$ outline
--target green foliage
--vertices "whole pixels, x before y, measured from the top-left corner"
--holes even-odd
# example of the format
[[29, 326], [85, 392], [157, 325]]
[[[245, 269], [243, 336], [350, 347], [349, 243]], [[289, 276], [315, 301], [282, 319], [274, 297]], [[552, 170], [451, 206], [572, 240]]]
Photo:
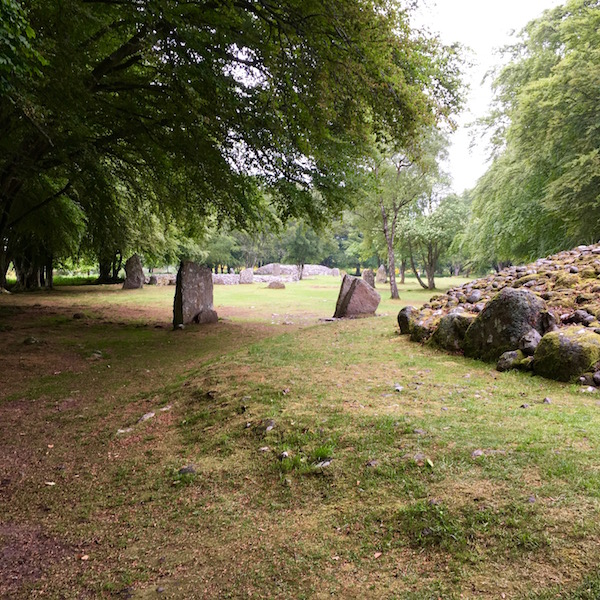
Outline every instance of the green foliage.
[[302, 270], [305, 264], [316, 262], [320, 262], [336, 249], [335, 245], [332, 239], [323, 232], [317, 232], [304, 221], [296, 221], [289, 226], [283, 236], [282, 243], [286, 253], [284, 259], [298, 265], [300, 278], [302, 278]]
[[598, 239], [600, 172], [600, 112], [600, 50], [597, 43], [600, 14], [596, 0], [570, 0], [565, 5], [549, 11], [527, 25], [520, 35], [520, 41], [508, 49], [511, 60], [500, 72], [495, 81], [497, 98], [495, 109], [487, 122], [493, 129], [497, 157], [474, 191], [473, 198], [473, 219], [469, 235], [471, 247], [477, 251], [479, 262], [491, 264], [499, 261], [531, 259], [564, 248]]

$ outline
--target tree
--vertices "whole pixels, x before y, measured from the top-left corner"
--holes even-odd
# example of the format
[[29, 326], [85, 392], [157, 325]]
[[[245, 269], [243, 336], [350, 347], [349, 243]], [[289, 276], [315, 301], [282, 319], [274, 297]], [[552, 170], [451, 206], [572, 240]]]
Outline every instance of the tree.
[[387, 255], [387, 262], [390, 284], [391, 298], [399, 299], [395, 273], [396, 268], [395, 251], [401, 232], [400, 225], [408, 213], [407, 209], [412, 206], [420, 199], [429, 198], [433, 192], [434, 186], [441, 181], [440, 162], [444, 157], [447, 141], [439, 130], [430, 129], [420, 132], [420, 136], [404, 149], [395, 151], [389, 144], [382, 145], [373, 153], [370, 164], [371, 185], [366, 194], [365, 201], [361, 203], [359, 212], [365, 225], [365, 230], [370, 232], [369, 239], [375, 251], [382, 249], [377, 244], [383, 242]]
[[597, 0], [571, 0], [529, 23], [521, 33], [519, 41], [507, 49], [510, 60], [495, 78], [496, 101], [495, 109], [485, 123], [494, 131], [495, 160], [473, 192], [473, 217], [468, 236], [481, 261], [496, 262], [533, 259], [573, 245], [598, 240], [600, 215], [600, 88], [599, 84], [600, 52], [596, 37], [600, 26], [600, 8]]
[[[440, 260], [444, 253], [448, 251], [455, 237], [465, 228], [468, 216], [469, 206], [465, 199], [455, 195], [449, 195], [443, 198], [438, 202], [432, 193], [426, 201], [416, 204], [419, 215], [413, 215], [406, 229], [406, 235], [411, 253], [410, 257], [412, 266], [419, 283], [423, 288], [431, 290], [435, 289], [435, 273], [439, 270]], [[415, 255], [424, 266], [427, 280], [426, 285], [422, 280], [415, 266]]]
[[287, 229], [282, 237], [282, 243], [286, 253], [285, 260], [290, 261], [297, 265], [299, 279], [302, 279], [304, 266], [305, 264], [315, 262], [320, 262], [332, 252], [336, 249], [330, 237], [323, 232], [318, 233], [304, 221], [294, 221]]
[[303, 215], [313, 222], [338, 211], [350, 196], [351, 177], [372, 131], [386, 131], [400, 141], [409, 140], [420, 126], [448, 118], [457, 102], [457, 72], [452, 50], [409, 29], [407, 13], [393, 4], [370, 0], [292, 0], [284, 2], [233, 0], [226, 2], [67, 0], [59, 3], [31, 0], [27, 17], [36, 36], [34, 49], [45, 59], [41, 77], [25, 77], [17, 82], [11, 96], [16, 101], [1, 103], [0, 120], [0, 253], [7, 254], [16, 214], [37, 211], [59, 198], [80, 204], [92, 229], [100, 231], [108, 213], [124, 214], [134, 209], [127, 219], [134, 224], [143, 205], [162, 217], [201, 220], [213, 215], [240, 226], [260, 220], [266, 206], [264, 191], [269, 189], [269, 202], [282, 220]]

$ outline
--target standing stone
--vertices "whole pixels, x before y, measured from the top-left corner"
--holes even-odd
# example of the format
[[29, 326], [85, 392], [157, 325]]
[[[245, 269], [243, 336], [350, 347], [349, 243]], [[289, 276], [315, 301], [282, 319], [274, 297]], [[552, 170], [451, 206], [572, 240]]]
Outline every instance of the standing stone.
[[346, 274], [343, 279], [335, 310], [334, 318], [362, 316], [374, 315], [381, 299], [379, 293], [363, 280]]
[[377, 271], [376, 278], [376, 283], [380, 283], [383, 284], [387, 283], [387, 272], [385, 267], [382, 263], [382, 265], [380, 265]]
[[240, 284], [252, 284], [253, 282], [253, 270], [250, 268], [246, 268], [241, 271], [239, 281]]
[[362, 273], [362, 279], [369, 285], [373, 288], [375, 288], [375, 279], [373, 271], [370, 269], [364, 269]]
[[339, 268], [336, 268], [332, 269], [331, 275], [335, 277], [339, 277], [340, 276], [340, 272]]
[[281, 275], [281, 265], [278, 263], [274, 263], [272, 267], [272, 272], [271, 274], [275, 277], [280, 277]]
[[198, 323], [214, 323], [218, 321], [218, 317], [213, 307], [213, 288], [212, 273], [210, 269], [189, 261], [182, 261], [177, 275], [173, 324], [175, 329], [181, 324]]
[[139, 289], [143, 288], [145, 278], [140, 257], [136, 254], [134, 254], [127, 260], [125, 264], [126, 277], [122, 289]]

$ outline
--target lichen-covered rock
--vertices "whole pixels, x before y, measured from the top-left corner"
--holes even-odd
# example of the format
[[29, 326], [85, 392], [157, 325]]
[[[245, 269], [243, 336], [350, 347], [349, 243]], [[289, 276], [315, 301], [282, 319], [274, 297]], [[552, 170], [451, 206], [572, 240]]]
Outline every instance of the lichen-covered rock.
[[533, 328], [542, 333], [542, 314], [546, 309], [544, 301], [533, 293], [526, 289], [504, 288], [498, 295], [489, 302], [467, 330], [464, 342], [464, 355], [489, 361], [497, 360], [504, 352], [514, 350], [518, 345], [520, 339]]
[[523, 352], [519, 350], [514, 350], [503, 353], [498, 360], [496, 369], [501, 372], [520, 368], [525, 358], [525, 356]]
[[138, 254], [134, 254], [126, 261], [125, 266], [126, 278], [123, 284], [123, 289], [142, 289], [146, 278], [144, 276], [141, 259]]
[[458, 351], [462, 350], [465, 336], [467, 330], [475, 318], [474, 314], [465, 312], [455, 311], [442, 317], [436, 330], [433, 334], [430, 341], [432, 344], [444, 349], [451, 351]]
[[376, 310], [379, 305], [381, 298], [378, 292], [361, 278], [345, 275], [342, 281], [334, 315], [335, 318], [366, 316], [374, 315]]
[[411, 327], [410, 338], [412, 341], [422, 343], [427, 342], [436, 330], [438, 324], [438, 320], [431, 316], [428, 318], [414, 321]]
[[560, 381], [572, 381], [589, 371], [595, 371], [594, 367], [600, 360], [600, 336], [592, 330], [579, 326], [572, 326], [544, 335], [534, 354], [534, 372], [539, 375]]
[[286, 288], [285, 284], [281, 281], [275, 280], [277, 281], [270, 281], [267, 287], [269, 289], [286, 289]]
[[408, 306], [400, 310], [398, 314], [397, 319], [401, 334], [406, 335], [410, 334], [411, 332], [412, 325], [416, 319], [415, 318], [418, 311], [412, 306]]

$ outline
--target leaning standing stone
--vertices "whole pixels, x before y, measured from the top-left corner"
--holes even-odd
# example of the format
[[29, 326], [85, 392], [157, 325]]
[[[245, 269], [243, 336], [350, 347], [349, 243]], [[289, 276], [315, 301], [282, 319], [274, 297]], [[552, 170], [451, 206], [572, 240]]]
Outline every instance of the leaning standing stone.
[[239, 281], [240, 284], [252, 284], [253, 282], [253, 270], [250, 268], [246, 268], [241, 271]]
[[145, 281], [145, 277], [143, 271], [140, 257], [136, 253], [127, 260], [125, 265], [126, 277], [122, 289], [142, 289]]
[[174, 315], [173, 324], [175, 329], [181, 324], [198, 323], [214, 323], [218, 321], [218, 317], [213, 307], [213, 286], [211, 270], [190, 261], [183, 261], [177, 274], [176, 289], [174, 304]]
[[357, 277], [345, 275], [342, 282], [334, 316], [336, 318], [374, 315], [377, 308], [380, 302], [380, 296], [378, 292], [371, 287], [368, 283]]
[[373, 271], [370, 269], [364, 269], [362, 273], [362, 279], [373, 288], [375, 288], [375, 279]]

